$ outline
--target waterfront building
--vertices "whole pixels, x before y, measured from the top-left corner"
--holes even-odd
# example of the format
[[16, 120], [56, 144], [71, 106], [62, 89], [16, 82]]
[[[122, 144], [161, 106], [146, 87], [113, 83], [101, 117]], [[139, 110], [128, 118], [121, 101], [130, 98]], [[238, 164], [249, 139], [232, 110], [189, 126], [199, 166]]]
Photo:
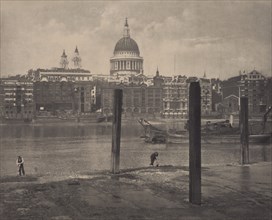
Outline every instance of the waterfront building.
[[34, 71], [33, 76], [33, 80], [34, 82], [38, 81], [41, 82], [85, 82], [92, 81], [93, 79], [91, 74], [89, 70], [79, 69], [71, 69], [57, 68], [54, 68], [50, 69], [38, 69]]
[[222, 98], [222, 94], [221, 94], [216, 91], [212, 89], [212, 112], [217, 112], [217, 107], [216, 109], [217, 104], [221, 103], [223, 99]]
[[37, 114], [41, 113], [45, 111], [48, 112], [52, 112], [52, 113], [58, 110], [73, 110], [73, 109], [75, 105], [75, 90], [74, 83], [70, 82], [55, 82], [37, 81], [35, 82], [34, 83], [34, 96]]
[[129, 85], [123, 84], [108, 86], [102, 88], [102, 99], [101, 103], [102, 107], [102, 112], [106, 114], [112, 113], [113, 103], [113, 90], [118, 88], [123, 90], [123, 113], [127, 115], [151, 114], [160, 114], [162, 107], [162, 88], [154, 86], [148, 86], [145, 84], [137, 85], [133, 84]]
[[235, 76], [223, 81], [222, 82], [222, 88], [221, 86], [222, 92], [222, 97], [223, 99], [231, 95], [236, 95], [234, 96], [240, 97], [240, 91], [239, 87], [240, 85], [241, 75], [237, 75], [239, 76]]
[[43, 82], [84, 82], [93, 81], [92, 73], [88, 70], [86, 70], [81, 68], [81, 58], [79, 54], [78, 48], [76, 47], [72, 60], [75, 68], [68, 69], [68, 60], [64, 50], [61, 57], [60, 66], [60, 68], [42, 69], [33, 70], [29, 70], [27, 76], [33, 80], [35, 83], [36, 81]]
[[126, 18], [125, 22], [123, 34], [123, 37], [116, 43], [113, 54], [113, 57], [110, 58], [110, 74], [113, 75], [120, 77], [123, 76], [129, 76], [133, 75], [135, 76], [143, 73], [143, 59], [140, 55], [140, 51], [138, 45], [135, 40], [130, 37], [130, 29], [128, 24], [128, 20]]
[[204, 78], [200, 78], [199, 80], [200, 84], [201, 94], [201, 111], [203, 115], [210, 115], [212, 110], [212, 90], [211, 83], [210, 79]]
[[54, 114], [58, 111], [69, 111], [69, 110], [74, 112], [81, 113], [91, 112], [92, 109], [96, 102], [96, 95], [93, 93], [97, 91], [94, 88], [94, 82], [55, 82], [51, 81], [49, 82], [39, 81], [35, 81], [34, 84], [34, 91], [35, 103], [37, 112], [48, 111]]
[[3, 82], [4, 81], [0, 80], [0, 118], [3, 118], [4, 117], [5, 107], [5, 99], [4, 101], [5, 96], [4, 91]]
[[238, 115], [239, 113], [239, 97], [234, 95], [230, 95], [230, 96], [225, 97], [222, 102], [223, 109], [222, 113], [224, 114], [231, 115], [229, 114], [234, 114]]
[[30, 70], [27, 76], [33, 80], [34, 84], [35, 110], [36, 109], [38, 114], [44, 111], [49, 112], [55, 114], [59, 111], [70, 111], [74, 113], [88, 113], [95, 109], [94, 105], [96, 105], [96, 94], [93, 94], [97, 91], [94, 87], [93, 77], [90, 71], [81, 68], [81, 58], [79, 54], [78, 48], [76, 47], [72, 61], [74, 64], [75, 69], [69, 69], [67, 56], [64, 50], [61, 59], [61, 67], [59, 68], [44, 69]]
[[158, 67], [156, 73], [156, 74], [154, 78], [153, 77], [153, 82], [154, 86], [162, 87], [164, 83], [164, 79], [159, 73]]
[[212, 93], [212, 112], [218, 112], [216, 107], [217, 105], [218, 104], [222, 102], [222, 92], [221, 85], [222, 81], [218, 79], [213, 78], [211, 79]]
[[248, 105], [249, 113], [256, 114], [261, 113], [266, 111], [266, 95], [265, 91], [266, 85], [266, 78], [259, 72], [255, 70], [252, 71], [242, 76], [241, 75], [240, 85], [239, 90], [240, 88], [240, 97], [244, 96], [248, 97]]
[[4, 97], [3, 103], [2, 104], [3, 114], [4, 118], [9, 119], [17, 119], [30, 120], [32, 119], [34, 114], [33, 89], [33, 84], [31, 81], [27, 81], [25, 77], [15, 76], [16, 77], [2, 78], [1, 80], [1, 84], [2, 90], [1, 88], [2, 97]]
[[[242, 74], [241, 71], [240, 71], [238, 76], [235, 76], [223, 81], [222, 82], [222, 88], [221, 86], [222, 94], [222, 101], [220, 107], [220, 112], [223, 114], [228, 114], [226, 115], [238, 113], [237, 112], [236, 105], [238, 105], [238, 109], [239, 109], [240, 101], [240, 83]], [[237, 98], [238, 96], [238, 100]]]
[[269, 106], [272, 106], [272, 77], [270, 77], [268, 78], [267, 79], [265, 90], [266, 108], [267, 110]]
[[212, 90], [219, 94], [222, 94], [222, 81], [220, 79], [216, 78], [212, 78], [211, 81]]
[[163, 107], [162, 116], [166, 118], [181, 117], [186, 117], [188, 113], [188, 90], [187, 77], [178, 75], [179, 76], [175, 76], [170, 80], [168, 80], [164, 81], [163, 86]]
[[269, 105], [268, 101], [267, 101], [271, 95], [267, 93], [266, 88], [268, 88], [267, 85], [267, 81], [266, 77], [259, 72], [255, 70], [252, 71], [246, 74], [244, 70], [243, 75], [241, 71], [240, 70], [239, 76], [232, 77], [222, 82], [222, 92], [223, 100], [227, 97], [233, 95], [237, 97], [244, 97], [242, 96], [248, 97], [248, 104], [249, 114], [257, 114], [265, 112], [266, 109]]
[[196, 82], [198, 81], [200, 85], [201, 99], [201, 111], [202, 115], [210, 115], [212, 111], [212, 87], [211, 80], [206, 78], [206, 74], [205, 72], [203, 78], [192, 77], [188, 77], [187, 81], [188, 85], [188, 97], [189, 95], [189, 87], [191, 82]]

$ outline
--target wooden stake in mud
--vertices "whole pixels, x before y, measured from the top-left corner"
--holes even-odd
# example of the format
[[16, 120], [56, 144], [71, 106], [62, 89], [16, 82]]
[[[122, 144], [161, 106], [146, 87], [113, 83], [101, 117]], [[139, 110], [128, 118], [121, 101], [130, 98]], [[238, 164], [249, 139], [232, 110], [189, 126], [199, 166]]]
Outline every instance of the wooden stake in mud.
[[200, 205], [201, 203], [201, 104], [200, 87], [199, 82], [190, 82], [189, 97], [189, 203]]
[[111, 172], [114, 174], [119, 173], [120, 157], [120, 148], [121, 128], [121, 123], [122, 105], [123, 91], [120, 89], [115, 89], [114, 92], [113, 112], [113, 116], [112, 133], [112, 144], [111, 163]]
[[248, 120], [248, 98], [246, 97], [241, 97], [240, 100], [240, 134], [241, 152], [241, 164], [248, 164], [249, 162], [249, 139]]

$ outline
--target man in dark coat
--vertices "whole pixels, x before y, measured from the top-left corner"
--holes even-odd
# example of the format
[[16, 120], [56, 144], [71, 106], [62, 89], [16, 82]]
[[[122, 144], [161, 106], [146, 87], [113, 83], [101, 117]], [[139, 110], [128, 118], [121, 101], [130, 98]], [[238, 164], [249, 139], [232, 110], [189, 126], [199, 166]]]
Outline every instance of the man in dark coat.
[[[155, 161], [156, 161], [158, 156], [158, 152], [153, 152], [155, 153], [152, 153], [150, 157], [151, 161], [150, 165], [152, 165], [153, 166]], [[158, 163], [155, 165], [158, 166]]]

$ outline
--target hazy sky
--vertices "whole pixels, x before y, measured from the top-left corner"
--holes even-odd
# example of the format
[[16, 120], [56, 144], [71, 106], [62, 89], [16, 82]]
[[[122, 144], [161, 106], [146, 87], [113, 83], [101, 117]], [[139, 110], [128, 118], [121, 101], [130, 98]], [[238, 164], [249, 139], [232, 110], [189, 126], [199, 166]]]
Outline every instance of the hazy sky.
[[70, 60], [77, 44], [82, 60], [82, 66], [95, 74], [109, 74], [109, 60], [112, 55], [116, 43], [122, 36], [125, 17], [128, 17], [131, 36], [138, 44], [141, 55], [144, 59], [144, 72], [148, 75], [154, 75], [158, 65], [161, 74], [166, 75], [180, 74], [190, 76], [202, 76], [205, 70], [208, 77], [220, 77], [221, 79], [238, 74], [239, 70], [252, 70], [254, 67], [266, 75], [271, 75], [271, 1], [136, 1], [38, 1], [1, 1], [1, 76], [27, 73], [30, 68], [49, 68], [59, 66], [60, 57], [64, 48]]

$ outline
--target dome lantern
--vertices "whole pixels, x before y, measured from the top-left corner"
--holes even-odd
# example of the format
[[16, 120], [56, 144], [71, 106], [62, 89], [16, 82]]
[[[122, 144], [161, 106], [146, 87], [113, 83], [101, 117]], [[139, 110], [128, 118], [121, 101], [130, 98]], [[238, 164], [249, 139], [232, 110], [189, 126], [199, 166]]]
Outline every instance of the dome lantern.
[[124, 28], [124, 32], [123, 36], [126, 37], [130, 37], [130, 31], [127, 19], [126, 17]]

